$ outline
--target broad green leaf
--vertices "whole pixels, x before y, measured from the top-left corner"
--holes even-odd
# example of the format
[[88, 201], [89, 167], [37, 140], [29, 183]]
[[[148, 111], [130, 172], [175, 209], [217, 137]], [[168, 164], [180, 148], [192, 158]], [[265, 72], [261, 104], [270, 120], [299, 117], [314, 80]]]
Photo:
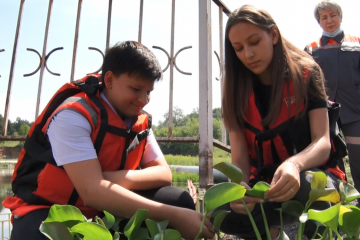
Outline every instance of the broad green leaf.
[[51, 207], [47, 218], [46, 218], [44, 222], [46, 223], [51, 222], [60, 222], [65, 224], [67, 228], [71, 228], [75, 225], [82, 222], [86, 222], [85, 218], [84, 217], [79, 209], [73, 206], [69, 205], [58, 205], [56, 204]]
[[115, 232], [113, 236], [113, 240], [120, 240], [120, 236], [118, 232]]
[[219, 212], [214, 218], [213, 225], [215, 229], [216, 233], [217, 232], [220, 230], [221, 224], [226, 216], [231, 212], [229, 211], [219, 210], [221, 211], [216, 211]]
[[154, 239], [155, 236], [163, 230], [165, 230], [169, 222], [169, 220], [168, 220], [161, 222], [156, 222], [150, 219], [146, 219], [145, 222], [148, 229], [150, 233], [151, 237], [151, 239]]
[[148, 212], [148, 210], [144, 209], [138, 209], [137, 211], [132, 217], [127, 224], [124, 229], [124, 233], [126, 237], [130, 238], [132, 234], [132, 233], [136, 233], [140, 227], [141, 223], [144, 221], [146, 216]]
[[[214, 212], [213, 212], [211, 216], [210, 217], [210, 222], [213, 223], [216, 216], [221, 213], [224, 212], [229, 212], [225, 210], [218, 210]], [[209, 219], [209, 216], [208, 217]]]
[[234, 165], [230, 163], [226, 162], [221, 162], [212, 167], [218, 170], [224, 174], [229, 178], [230, 178], [232, 182], [239, 184], [241, 183], [243, 176], [242, 170]]
[[246, 194], [253, 197], [256, 197], [264, 199], [264, 195], [266, 191], [270, 189], [271, 187], [268, 183], [260, 181], [259, 181], [251, 188], [253, 189], [248, 189], [246, 190]]
[[339, 226], [342, 232], [343, 232], [349, 237], [358, 237], [360, 233], [360, 220], [359, 222], [360, 216], [360, 209], [354, 206], [349, 205], [347, 206], [351, 211], [344, 212], [340, 213], [339, 220]]
[[41, 232], [46, 236], [52, 240], [72, 240], [73, 238], [65, 224], [64, 224], [60, 222], [43, 222], [40, 226], [40, 232]]
[[134, 231], [129, 239], [130, 240], [146, 240], [151, 239], [149, 235], [148, 230], [145, 228], [139, 228], [135, 233]]
[[299, 217], [301, 216], [303, 211], [304, 211], [304, 207], [302, 203], [298, 201], [293, 200], [289, 200], [291, 201], [283, 202], [281, 206], [282, 212], [284, 212], [290, 214], [294, 216]]
[[310, 202], [312, 203], [316, 201], [324, 201], [331, 202], [336, 204], [340, 202], [340, 196], [336, 189], [330, 188], [326, 189], [313, 189], [310, 191], [309, 198]]
[[313, 177], [311, 183], [311, 189], [324, 189], [326, 188], [327, 180], [327, 176], [321, 171], [318, 172], [306, 171], [306, 174], [310, 174], [314, 176]]
[[105, 225], [107, 229], [109, 229], [114, 225], [115, 221], [115, 217], [113, 215], [106, 211], [103, 211], [105, 215], [102, 219], [102, 220]]
[[340, 181], [339, 186], [339, 188], [341, 199], [342, 204], [346, 205], [350, 203], [352, 201], [358, 198], [360, 198], [360, 193], [350, 184], [343, 182], [345, 181]]
[[206, 207], [206, 211], [209, 212], [220, 206], [221, 206], [227, 203], [244, 197], [246, 190], [244, 187], [235, 183], [225, 182], [216, 185], [212, 187], [205, 193], [204, 198], [204, 202]]
[[175, 230], [171, 229], [166, 229], [165, 231], [164, 229], [162, 233], [159, 233], [155, 236], [154, 240], [161, 240], [161, 235], [163, 232], [163, 240], [182, 240], [182, 238], [179, 232]]
[[111, 240], [113, 239], [111, 234], [108, 229], [96, 223], [92, 222], [85, 222], [75, 225], [71, 230], [72, 232], [77, 233], [78, 233], [84, 236], [83, 240], [100, 240], [98, 239], [105, 240]]
[[113, 230], [118, 232], [119, 230], [119, 224], [123, 219], [124, 221], [124, 218], [115, 216], [115, 221], [112, 227], [110, 228]]
[[332, 231], [337, 232], [338, 220], [339, 213], [341, 204], [337, 204], [327, 209], [322, 211], [314, 210], [312, 209], [308, 210], [308, 213], [305, 213], [300, 216], [300, 221], [303, 223], [307, 221], [308, 220], [314, 220], [319, 222], [330, 228]]

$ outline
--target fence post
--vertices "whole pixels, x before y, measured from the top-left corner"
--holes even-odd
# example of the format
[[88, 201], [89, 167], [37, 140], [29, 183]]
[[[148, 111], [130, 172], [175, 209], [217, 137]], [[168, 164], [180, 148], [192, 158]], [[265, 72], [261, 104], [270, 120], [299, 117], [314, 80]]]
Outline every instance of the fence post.
[[213, 161], [213, 132], [212, 109], [212, 54], [211, 31], [211, 0], [199, 0], [199, 137], [200, 135], [199, 144], [199, 166], [200, 188], [206, 188], [213, 183], [213, 173], [212, 169]]

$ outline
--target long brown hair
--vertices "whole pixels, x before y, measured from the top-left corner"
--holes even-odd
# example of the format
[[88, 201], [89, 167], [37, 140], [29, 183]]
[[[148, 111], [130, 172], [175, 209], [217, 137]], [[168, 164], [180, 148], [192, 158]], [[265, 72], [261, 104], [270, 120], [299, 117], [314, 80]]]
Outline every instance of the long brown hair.
[[296, 102], [296, 111], [298, 117], [300, 110], [300, 102], [304, 103], [306, 108], [308, 100], [307, 95], [307, 85], [304, 80], [304, 69], [309, 69], [309, 76], [315, 87], [316, 96], [322, 99], [327, 98], [324, 86], [324, 81], [322, 73], [319, 67], [308, 54], [296, 47], [282, 36], [275, 22], [269, 13], [264, 10], [255, 7], [251, 5], [245, 5], [231, 13], [227, 22], [225, 34], [225, 73], [222, 103], [222, 112], [225, 125], [228, 130], [232, 130], [243, 129], [246, 119], [246, 113], [248, 106], [248, 101], [253, 88], [252, 83], [253, 73], [248, 69], [244, 65], [237, 56], [230, 41], [228, 36], [230, 28], [240, 22], [245, 21], [253, 24], [270, 33], [273, 27], [279, 31], [279, 37], [278, 41], [274, 46], [274, 53], [270, 64], [272, 84], [272, 88], [269, 113], [262, 121], [263, 126], [268, 126], [275, 121], [280, 112], [285, 82], [288, 80], [293, 82]]

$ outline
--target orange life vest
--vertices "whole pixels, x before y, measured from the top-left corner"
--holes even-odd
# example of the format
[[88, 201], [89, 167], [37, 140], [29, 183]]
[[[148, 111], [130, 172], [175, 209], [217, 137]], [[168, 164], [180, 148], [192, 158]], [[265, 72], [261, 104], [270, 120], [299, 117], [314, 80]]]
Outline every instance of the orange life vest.
[[79, 113], [89, 121], [92, 129], [91, 136], [101, 167], [102, 171], [133, 170], [138, 168], [143, 155], [147, 136], [151, 127], [151, 116], [144, 112], [138, 115], [137, 120], [131, 128], [127, 128], [125, 123], [99, 95], [101, 89], [98, 75], [91, 75], [72, 83], [67, 83], [57, 91], [30, 129], [26, 140], [13, 173], [12, 182], [13, 197], [7, 197], [3, 205], [12, 210], [13, 215], [22, 216], [33, 210], [41, 208], [47, 208], [54, 204], [69, 204], [78, 207], [86, 217], [91, 218], [99, 213], [96, 209], [84, 205], [83, 201], [79, 196], [71, 181], [63, 168], [58, 166], [53, 158], [51, 147], [46, 135], [47, 126], [56, 114], [65, 109], [70, 109]]
[[[246, 114], [245, 133], [248, 146], [248, 151], [250, 156], [251, 174], [250, 179], [253, 181], [267, 181], [271, 180], [278, 166], [285, 160], [306, 148], [311, 142], [310, 126], [307, 112], [300, 117], [296, 118], [296, 108], [293, 83], [290, 79], [284, 84], [283, 99], [281, 109], [276, 121], [268, 127], [264, 128], [261, 123], [262, 119], [256, 104], [254, 90], [250, 95], [248, 108]], [[336, 149], [332, 140], [332, 149], [329, 159], [319, 168], [333, 172], [338, 178], [345, 179], [345, 174], [337, 166], [337, 161], [342, 159], [345, 151], [334, 153], [341, 149]], [[339, 115], [339, 104], [333, 103], [328, 104], [330, 125], [331, 139], [341, 137], [339, 132], [336, 132], [336, 121]], [[303, 103], [301, 101], [299, 112], [305, 111]], [[334, 115], [333, 111], [338, 111], [336, 116], [330, 116], [330, 108]], [[341, 142], [342, 149], [346, 148], [345, 143]], [[335, 120], [335, 125], [331, 123]], [[277, 154], [276, 158], [272, 157]], [[275, 160], [281, 160], [278, 162]]]

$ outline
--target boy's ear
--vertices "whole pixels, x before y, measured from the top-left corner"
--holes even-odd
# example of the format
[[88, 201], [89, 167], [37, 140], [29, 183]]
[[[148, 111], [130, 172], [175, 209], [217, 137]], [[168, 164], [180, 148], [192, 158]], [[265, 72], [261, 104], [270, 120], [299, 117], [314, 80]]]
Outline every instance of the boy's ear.
[[106, 88], [111, 89], [112, 89], [112, 86], [114, 78], [114, 74], [110, 71], [108, 71], [105, 75], [103, 80], [106, 87]]

